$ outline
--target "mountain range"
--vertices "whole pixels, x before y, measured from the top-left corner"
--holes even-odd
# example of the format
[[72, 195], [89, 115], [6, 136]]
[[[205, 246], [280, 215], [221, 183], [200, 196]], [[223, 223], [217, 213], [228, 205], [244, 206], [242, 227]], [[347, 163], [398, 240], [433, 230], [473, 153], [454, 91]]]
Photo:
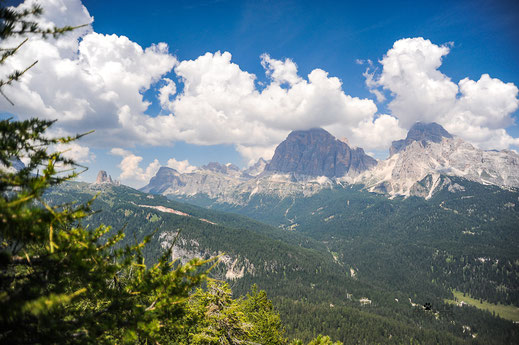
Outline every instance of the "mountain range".
[[462, 189], [461, 185], [452, 183], [448, 177], [457, 177], [486, 185], [493, 185], [505, 188], [519, 188], [519, 156], [516, 152], [508, 150], [496, 151], [479, 149], [459, 138], [454, 137], [436, 123], [427, 124], [418, 122], [409, 131], [406, 138], [392, 143], [387, 160], [377, 161], [365, 153], [362, 148], [352, 148], [344, 141], [339, 140], [323, 129], [317, 128], [304, 131], [294, 131], [277, 147], [271, 161], [267, 162], [262, 159], [248, 170], [240, 171], [236, 166], [211, 163], [192, 172], [183, 174], [163, 166], [141, 191], [177, 197], [188, 197], [203, 196], [220, 203], [244, 205], [256, 194], [284, 197], [299, 195], [310, 196], [326, 188], [343, 188], [350, 185], [361, 185], [368, 191], [383, 194], [389, 197], [402, 196], [417, 196], [429, 198], [445, 187], [452, 192]]

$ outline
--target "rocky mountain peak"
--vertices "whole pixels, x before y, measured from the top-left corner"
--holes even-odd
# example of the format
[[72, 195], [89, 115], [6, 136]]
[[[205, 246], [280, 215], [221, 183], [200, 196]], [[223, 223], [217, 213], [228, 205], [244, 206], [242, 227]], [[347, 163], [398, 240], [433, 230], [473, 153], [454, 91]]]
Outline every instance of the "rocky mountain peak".
[[366, 173], [361, 179], [364, 185], [372, 190], [393, 195], [402, 195], [406, 196], [415, 195], [430, 198], [435, 192], [448, 185], [448, 180], [443, 176], [455, 176], [486, 185], [493, 185], [505, 188], [519, 188], [519, 155], [512, 151], [481, 150], [459, 138], [445, 139], [450, 137], [443, 136], [434, 140], [426, 140], [426, 144], [421, 140], [413, 140], [397, 154], [382, 162], [374, 169]]
[[390, 156], [403, 150], [412, 143], [416, 141], [421, 142], [425, 146], [427, 142], [432, 142], [437, 143], [441, 142], [443, 138], [453, 138], [453, 136], [449, 133], [440, 125], [436, 123], [428, 123], [416, 122], [409, 130], [407, 135], [405, 139], [400, 140], [392, 142], [390, 149]]
[[182, 181], [180, 177], [182, 176], [179, 172], [174, 169], [168, 167], [160, 167], [155, 176], [151, 178], [150, 183], [140, 190], [149, 193], [159, 194], [161, 193], [170, 187], [176, 187], [185, 185]]
[[264, 171], [266, 166], [270, 161], [267, 162], [267, 161], [262, 158], [258, 158], [260, 159], [254, 164], [245, 170], [244, 169], [244, 173], [250, 176], [254, 177], [259, 175]]
[[174, 169], [169, 167], [161, 166], [158, 171], [157, 170], [156, 176], [164, 176], [162, 177], [171, 176], [169, 175], [175, 176], [179, 174], [179, 172], [178, 171]]
[[359, 148], [352, 150], [349, 145], [342, 141], [338, 140], [328, 132], [321, 128], [314, 128], [309, 130], [299, 130], [291, 132], [288, 136], [276, 149], [273, 157], [270, 163], [266, 166], [265, 171], [275, 172], [290, 173], [301, 175], [335, 177], [342, 177], [351, 171], [357, 173], [364, 171], [369, 169], [377, 164], [376, 160], [365, 154], [363, 150]]
[[106, 184], [104, 183], [113, 184], [114, 182], [109, 174], [108, 176], [107, 171], [102, 170], [101, 169], [98, 173], [95, 184]]

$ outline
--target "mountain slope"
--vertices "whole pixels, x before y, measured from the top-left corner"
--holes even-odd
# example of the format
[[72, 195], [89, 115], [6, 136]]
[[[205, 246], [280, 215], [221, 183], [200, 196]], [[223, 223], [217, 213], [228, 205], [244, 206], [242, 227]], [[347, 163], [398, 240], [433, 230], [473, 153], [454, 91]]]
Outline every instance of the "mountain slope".
[[346, 287], [346, 300], [351, 293], [357, 302], [372, 306], [368, 314], [384, 315], [391, 310], [395, 319], [417, 325], [400, 301], [406, 300], [413, 307], [430, 303], [453, 314], [453, 318], [440, 312], [439, 323], [426, 324], [433, 328], [441, 324], [457, 337], [461, 333], [441, 322], [478, 329], [476, 341], [502, 343], [519, 335], [517, 327], [465, 308], [446, 306], [444, 300], [453, 300], [452, 289], [486, 301], [519, 307], [519, 205], [519, 156], [513, 151], [486, 151], [478, 149], [458, 138], [453, 137], [439, 125], [416, 123], [405, 138], [392, 144], [392, 156], [358, 175], [353, 168], [342, 161], [338, 141], [319, 130], [292, 133], [277, 149], [275, 157], [258, 176], [204, 169], [190, 174], [175, 174], [181, 183], [168, 186], [161, 193], [171, 198], [197, 204], [204, 207], [241, 214], [283, 229], [288, 233], [307, 236], [321, 243], [346, 272], [347, 280], [343, 281], [335, 276], [322, 275], [312, 290], [319, 286], [319, 297], [310, 295], [303, 284], [294, 290], [278, 287], [275, 294], [281, 298], [278, 303], [288, 309], [297, 307], [282, 299], [288, 296], [292, 299], [311, 298], [310, 309], [317, 307], [314, 302], [325, 303], [344, 299], [344, 290], [338, 286]]
[[438, 124], [416, 123], [409, 131], [406, 138], [393, 143], [390, 158], [377, 163], [360, 148], [352, 149], [345, 143], [336, 139], [324, 130], [294, 131], [276, 149], [274, 156], [270, 162], [260, 161], [251, 171], [240, 171], [235, 167], [211, 163], [192, 172], [183, 174], [163, 166], [141, 191], [170, 196], [174, 198], [208, 198], [216, 202], [245, 206], [258, 195], [271, 196], [275, 198], [298, 197], [309, 197], [325, 189], [341, 188], [345, 185], [363, 185], [370, 191], [390, 196], [415, 196], [430, 198], [444, 188], [454, 191], [460, 188], [441, 176], [459, 177], [485, 185], [494, 185], [503, 188], [519, 188], [519, 155], [512, 151], [486, 151], [477, 148], [459, 138], [455, 138]]
[[345, 143], [336, 139], [323, 129], [313, 129], [306, 131], [294, 131], [279, 145], [273, 158], [269, 163], [261, 160], [253, 167], [242, 172], [214, 163], [200, 168], [190, 173], [180, 173], [171, 168], [161, 167], [157, 173], [141, 191], [157, 194], [183, 196], [203, 195], [221, 202], [239, 204], [246, 204], [251, 196], [258, 194], [269, 194], [283, 197], [291, 195], [309, 196], [318, 192], [324, 188], [331, 188], [334, 178], [345, 176], [353, 177], [366, 170], [376, 165], [376, 161], [365, 153], [361, 148], [352, 149]]
[[[459, 187], [458, 191], [446, 188], [438, 191], [431, 199], [414, 197], [389, 199], [383, 195], [368, 192], [360, 186], [349, 186], [324, 190], [307, 198], [294, 197], [282, 198], [266, 195], [254, 195], [246, 206], [213, 202], [210, 207], [221, 210], [235, 212], [297, 232], [304, 233], [326, 244], [330, 250], [337, 253], [337, 259], [346, 266], [360, 269], [358, 276], [366, 278], [372, 283], [386, 285], [421, 295], [428, 294], [420, 290], [431, 291], [441, 295], [449, 290], [436, 284], [452, 284], [451, 288], [462, 289], [469, 280], [474, 286], [470, 289], [477, 297], [519, 305], [519, 281], [514, 277], [519, 277], [519, 227], [519, 192], [504, 190], [496, 186], [482, 185], [462, 178], [441, 176], [441, 183]], [[469, 254], [472, 264], [477, 264], [479, 258], [483, 257], [504, 269], [488, 286], [484, 281], [477, 283], [476, 275], [460, 274], [467, 280], [455, 281], [459, 276], [430, 271], [430, 267], [439, 265], [432, 255], [437, 252], [438, 261], [452, 255], [459, 259]], [[418, 285], [408, 277], [423, 276]], [[430, 176], [419, 182], [425, 186]], [[184, 200], [197, 202], [197, 197]], [[413, 254], [402, 256], [406, 252]]]
[[[149, 262], [171, 244], [179, 228], [183, 229], [173, 249], [175, 257], [185, 260], [195, 255], [205, 257], [224, 253], [221, 264], [212, 272], [217, 278], [231, 280], [234, 292], [240, 294], [248, 291], [253, 282], [267, 291], [282, 314], [291, 335], [307, 339], [317, 332], [334, 333], [338, 339], [352, 344], [363, 339], [370, 343], [388, 342], [387, 335], [392, 334], [392, 341], [396, 343], [408, 342], [411, 338], [426, 342], [461, 343], [472, 338], [470, 334], [463, 333], [463, 325], [467, 324], [483, 333], [488, 331], [483, 324], [492, 324], [494, 328], [490, 338], [486, 336], [481, 337], [482, 343], [489, 343], [511, 334], [511, 328], [506, 322], [495, 325], [492, 317], [482, 312], [452, 309], [438, 311], [442, 317], [437, 319], [410, 303], [397, 303], [395, 299], [402, 301], [412, 298], [414, 303], [422, 304], [428, 301], [439, 307], [443, 305], [442, 298], [453, 298], [448, 292], [433, 284], [434, 289], [422, 284], [423, 292], [396, 285], [386, 285], [384, 280], [377, 283], [360, 264], [364, 259], [360, 256], [354, 261], [347, 258], [343, 250], [350, 239], [330, 233], [336, 238], [315, 240], [309, 237], [314, 235], [310, 223], [305, 231], [297, 232], [275, 228], [241, 217], [168, 200], [164, 197], [142, 193], [124, 186], [69, 183], [48, 193], [45, 197], [55, 205], [68, 201], [84, 201], [99, 193], [93, 208], [103, 210], [85, 220], [91, 227], [102, 222], [117, 229], [124, 228], [127, 241], [139, 240], [159, 229], [144, 252]], [[372, 329], [386, 330], [387, 334], [373, 334]], [[342, 319], [340, 329], [331, 325]], [[298, 212], [301, 205], [296, 202], [292, 207]], [[384, 197], [375, 195], [376, 199]]]

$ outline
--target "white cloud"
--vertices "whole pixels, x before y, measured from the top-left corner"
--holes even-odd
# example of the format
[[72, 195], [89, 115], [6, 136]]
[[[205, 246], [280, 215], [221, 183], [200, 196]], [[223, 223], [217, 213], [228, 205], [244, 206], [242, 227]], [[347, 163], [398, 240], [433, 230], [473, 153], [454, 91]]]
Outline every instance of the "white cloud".
[[247, 166], [250, 166], [256, 163], [261, 156], [264, 160], [269, 160], [273, 157], [277, 144], [264, 147], [266, 146], [254, 146], [236, 145], [236, 150], [244, 157], [248, 158]]
[[[353, 97], [344, 93], [341, 80], [320, 69], [315, 69], [305, 78], [298, 74], [297, 66], [291, 59], [277, 60], [264, 53], [259, 60], [270, 80], [260, 91], [255, 84], [256, 76], [243, 70], [233, 62], [230, 52], [207, 53], [193, 60], [179, 62], [167, 52], [168, 47], [163, 43], [144, 49], [124, 36], [97, 34], [90, 27], [73, 32], [64, 40], [44, 40], [32, 38], [24, 49], [0, 69], [3, 75], [13, 68], [27, 65], [35, 59], [39, 59], [39, 64], [11, 88], [5, 88], [16, 104], [14, 108], [5, 103], [0, 103], [0, 110], [16, 113], [21, 119], [36, 115], [43, 118], [60, 119], [54, 132], [61, 135], [96, 130], [84, 139], [86, 144], [101, 147], [133, 147], [135, 143], [162, 146], [179, 140], [199, 145], [233, 144], [246, 159], [254, 162], [261, 155], [268, 159], [275, 145], [285, 138], [291, 130], [326, 126], [338, 137], [350, 137], [352, 144], [377, 149], [379, 144], [372, 144], [376, 126], [377, 107], [372, 100]], [[45, 15], [42, 21], [47, 25], [54, 23], [58, 25], [91, 22], [92, 18], [79, 0], [57, 0], [45, 4]], [[157, 82], [161, 83], [157, 96], [163, 110], [171, 113], [153, 117], [144, 114], [149, 105], [141, 94]], [[182, 82], [182, 92], [177, 94], [177, 84], [164, 76], [173, 69]], [[382, 135], [388, 142], [390, 135], [383, 131]], [[74, 23], [63, 23], [64, 18], [68, 18]], [[126, 161], [137, 162], [136, 156]]]
[[267, 75], [276, 83], [282, 84], [286, 83], [290, 85], [293, 85], [301, 81], [302, 81], [297, 72], [297, 65], [290, 59], [285, 59], [284, 61], [273, 59], [267, 54], [262, 54], [260, 58], [261, 58], [261, 63], [265, 70]]
[[389, 104], [392, 115], [396, 116], [403, 127], [408, 128], [417, 121], [436, 122], [442, 125], [453, 134], [461, 137], [482, 148], [507, 148], [511, 145], [519, 145], [519, 138], [514, 138], [507, 134], [505, 128], [513, 124], [512, 113], [519, 108], [518, 89], [513, 83], [507, 83], [484, 74], [476, 81], [465, 78], [457, 84], [439, 70], [443, 57], [449, 53], [451, 44], [438, 46], [422, 38], [410, 38], [397, 41], [380, 62], [384, 68], [376, 81], [368, 71], [366, 82], [372, 89], [377, 86], [391, 91], [393, 98]]
[[[398, 40], [380, 62], [382, 66], [381, 72], [368, 70], [364, 73], [367, 86], [380, 102], [390, 93], [389, 114], [378, 114], [374, 100], [349, 96], [343, 91], [341, 80], [318, 68], [303, 76], [299, 75], [296, 63], [290, 59], [278, 60], [265, 53], [259, 59], [269, 80], [258, 88], [255, 75], [243, 70], [233, 62], [230, 52], [207, 53], [193, 60], [179, 61], [169, 53], [165, 42], [144, 49], [125, 36], [96, 34], [90, 25], [56, 40], [33, 38], [13, 57], [0, 67], [0, 75], [6, 75], [15, 68], [24, 68], [37, 59], [39, 63], [18, 82], [4, 90], [17, 105], [12, 107], [0, 97], [0, 111], [12, 112], [22, 119], [34, 116], [58, 120], [52, 134], [60, 135], [97, 130], [85, 138], [83, 143], [93, 147], [132, 147], [136, 145], [164, 146], [179, 141], [200, 145], [232, 144], [241, 155], [251, 162], [263, 157], [269, 160], [275, 146], [286, 137], [291, 130], [324, 127], [337, 137], [347, 137], [353, 145], [370, 150], [386, 149], [391, 141], [405, 136], [404, 128], [408, 128], [416, 121], [436, 121], [452, 132], [480, 146], [501, 148], [519, 144], [519, 139], [510, 137], [504, 129], [512, 123], [511, 115], [518, 107], [517, 86], [483, 75], [478, 82], [465, 78], [457, 84], [437, 69], [451, 49], [449, 45], [438, 46], [422, 38]], [[55, 0], [44, 2], [43, 25], [74, 25], [92, 22], [92, 18], [80, 0]], [[150, 116], [145, 113], [149, 106], [142, 93], [154, 85], [160, 85], [156, 96], [164, 112], [157, 116]], [[138, 168], [142, 158], [128, 153], [122, 175], [139, 180], [149, 168], [141, 169], [142, 173], [132, 173], [130, 167]], [[356, 61], [374, 68], [373, 61]], [[1, 46], [11, 46], [18, 42], [12, 39]], [[166, 77], [174, 73], [179, 81]]]
[[90, 151], [89, 147], [83, 146], [77, 143], [72, 142], [68, 144], [60, 144], [56, 145], [56, 151], [62, 152], [63, 157], [73, 160], [78, 163], [90, 163], [95, 160], [95, 154]]
[[159, 93], [158, 98], [160, 102], [160, 103], [163, 108], [171, 111], [171, 97], [175, 95], [176, 93], [176, 85], [172, 80], [168, 78], [164, 78], [164, 81], [167, 83], [159, 89]]
[[144, 157], [138, 156], [129, 151], [119, 148], [113, 148], [110, 152], [111, 154], [123, 157], [122, 161], [117, 165], [122, 171], [118, 178], [122, 183], [136, 188], [141, 187], [147, 183], [156, 174], [160, 167], [160, 162], [156, 159], [152, 162], [144, 169], [139, 166]]
[[[161, 43], [144, 49], [124, 36], [98, 34], [92, 31], [92, 26], [70, 32], [57, 39], [50, 38], [46, 40], [33, 36], [16, 54], [0, 67], [0, 75], [5, 76], [14, 69], [22, 69], [38, 59], [37, 64], [23, 76], [22, 80], [3, 90], [16, 105], [11, 107], [5, 99], [0, 99], [0, 110], [15, 113], [21, 119], [37, 116], [43, 118], [60, 120], [53, 129], [62, 133], [72, 134], [96, 129], [95, 133], [85, 137], [84, 141], [92, 145], [104, 147], [113, 145], [130, 146], [135, 142], [154, 144], [156, 140], [149, 134], [158, 121], [150, 121], [150, 117], [144, 114], [149, 104], [143, 100], [142, 92], [148, 89], [166, 73], [170, 71], [177, 62], [176, 58], [169, 54], [167, 44]], [[74, 25], [93, 22], [80, 0], [55, 0], [43, 2], [44, 13], [40, 21], [46, 25]], [[14, 46], [20, 39], [12, 38], [2, 44], [2, 46]], [[25, 7], [29, 3], [23, 3], [20, 7]]]
[[181, 173], [190, 173], [196, 170], [198, 168], [196, 167], [191, 165], [188, 160], [178, 161], [174, 158], [168, 159], [167, 166]]
[[365, 139], [366, 134], [369, 135], [368, 140], [370, 141], [370, 145], [362, 146], [364, 148], [368, 147], [380, 150], [389, 147], [392, 141], [400, 139], [406, 136], [407, 132], [400, 127], [398, 119], [386, 114], [382, 114], [373, 121], [364, 121], [360, 123], [358, 127], [352, 129], [351, 143], [360, 142], [367, 139]]
[[[318, 127], [328, 127], [334, 135], [351, 137], [355, 145], [372, 147], [370, 139], [373, 133], [356, 131], [362, 125], [365, 130], [372, 130], [367, 124], [374, 123], [377, 108], [373, 101], [349, 96], [342, 89], [342, 82], [321, 69], [315, 69], [305, 79], [297, 75], [297, 66], [289, 58], [282, 61], [274, 59], [267, 55], [261, 55], [262, 63], [272, 81], [260, 91], [254, 86], [255, 76], [243, 70], [231, 61], [231, 54], [218, 52], [214, 54], [208, 53], [194, 60], [180, 62], [175, 68], [175, 73], [182, 78], [184, 85], [183, 91], [172, 103], [170, 107], [175, 115], [172, 119], [173, 128], [178, 130], [178, 138], [191, 143], [208, 145], [217, 144], [234, 144], [240, 154], [250, 161], [255, 161], [261, 156], [269, 160], [273, 151], [273, 147], [285, 138], [291, 130]], [[384, 132], [382, 136], [387, 137], [392, 134]]]
[[378, 87], [378, 83], [375, 79], [375, 75], [376, 71], [371, 71], [368, 67], [363, 74], [363, 75], [365, 79], [365, 83], [368, 88], [369, 91], [376, 96], [378, 102], [380, 103], [385, 101], [386, 99], [385, 95], [376, 87]]

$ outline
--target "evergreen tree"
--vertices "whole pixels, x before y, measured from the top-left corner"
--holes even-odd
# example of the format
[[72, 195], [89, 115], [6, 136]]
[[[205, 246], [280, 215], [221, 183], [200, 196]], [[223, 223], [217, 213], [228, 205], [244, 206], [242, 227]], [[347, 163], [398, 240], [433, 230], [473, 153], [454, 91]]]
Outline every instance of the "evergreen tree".
[[[189, 292], [205, 278], [206, 273], [197, 269], [206, 262], [195, 259], [184, 266], [169, 261], [169, 251], [151, 268], [146, 267], [141, 251], [147, 240], [115, 250], [114, 245], [124, 237], [122, 230], [110, 237], [105, 236], [110, 229], [104, 225], [91, 230], [82, 226], [79, 221], [90, 213], [90, 204], [51, 206], [44, 202], [42, 196], [46, 189], [76, 177], [78, 165], [49, 148], [53, 145], [68, 143], [81, 137], [47, 138], [44, 133], [54, 121], [34, 119], [19, 122], [8, 119], [0, 122], [0, 342], [12, 344], [37, 343], [136, 343], [156, 339], [164, 329], [162, 320], [174, 321], [182, 317]], [[71, 27], [41, 29], [33, 19], [41, 15], [42, 9], [37, 5], [22, 11], [4, 6], [3, 0], [0, 9], [0, 36], [2, 40], [12, 36], [23, 38], [29, 34], [52, 35], [56, 37], [75, 28]], [[23, 70], [14, 71], [0, 80], [0, 91], [7, 100], [2, 88], [18, 80], [35, 62]], [[26, 37], [18, 46], [1, 50], [0, 63], [5, 63], [26, 41]], [[22, 159], [27, 163], [24, 167], [19, 168]]]
[[[124, 235], [122, 231], [108, 238], [104, 236], [110, 228], [103, 226], [93, 229], [84, 228], [79, 221], [90, 213], [89, 204], [50, 206], [42, 200], [45, 189], [77, 176], [74, 162], [65, 158], [58, 152], [49, 152], [49, 145], [70, 142], [78, 137], [51, 139], [45, 137], [44, 132], [53, 122], [34, 119], [20, 122], [5, 120], [0, 121], [0, 160], [2, 167], [0, 174], [0, 221], [1, 225], [0, 270], [0, 341], [12, 344], [23, 343], [108, 343], [125, 341], [130, 343], [155, 339], [164, 331], [163, 320], [167, 320], [170, 324], [182, 317], [189, 292], [205, 278], [206, 272], [196, 270], [207, 261], [194, 260], [184, 266], [170, 262], [170, 252], [166, 252], [152, 268], [146, 267], [141, 251], [146, 241], [115, 250], [114, 246]], [[13, 162], [25, 157], [27, 165], [19, 170], [14, 169]]]
[[[18, 121], [0, 120], [0, 344], [118, 344], [122, 343], [195, 344], [287, 344], [279, 315], [274, 310], [265, 293], [254, 288], [244, 299], [232, 299], [230, 288], [226, 284], [209, 282], [206, 290], [199, 289], [192, 295], [192, 290], [203, 282], [211, 268], [207, 265], [215, 259], [204, 260], [194, 259], [186, 264], [171, 261], [171, 247], [152, 265], [144, 261], [142, 249], [152, 236], [146, 236], [142, 242], [123, 246], [116, 245], [125, 237], [122, 229], [114, 234], [104, 224], [92, 229], [82, 225], [82, 220], [92, 213], [90, 206], [93, 200], [84, 204], [48, 205], [43, 197], [46, 190], [78, 176], [79, 165], [51, 148], [58, 144], [66, 144], [78, 139], [83, 135], [50, 139], [44, 133], [55, 121], [35, 119]], [[31, 34], [59, 36], [75, 27], [41, 29], [33, 19], [42, 14], [42, 8], [36, 5], [30, 9], [21, 11], [3, 6], [5, 1], [0, 0], [0, 40], [13, 36], [23, 39], [14, 47], [0, 48], [0, 65], [17, 52]], [[27, 70], [35, 66], [35, 62], [21, 70], [17, 70], [0, 79], [0, 93], [10, 102], [3, 88], [19, 80]], [[320, 336], [309, 344], [332, 344], [329, 338]]]

